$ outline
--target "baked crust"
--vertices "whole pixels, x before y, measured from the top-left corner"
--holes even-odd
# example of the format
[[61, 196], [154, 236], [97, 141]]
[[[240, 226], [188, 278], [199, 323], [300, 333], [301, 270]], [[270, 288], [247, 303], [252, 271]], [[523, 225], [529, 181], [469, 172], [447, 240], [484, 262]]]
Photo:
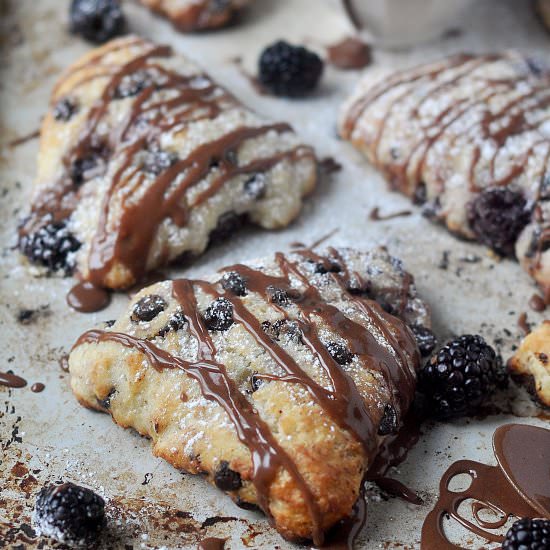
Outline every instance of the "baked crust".
[[185, 32], [191, 32], [219, 28], [228, 25], [243, 8], [250, 3], [250, 0], [227, 0], [223, 1], [217, 0], [141, 0], [141, 2], [155, 12], [169, 19], [174, 26], [179, 30]]
[[230, 232], [244, 218], [267, 229], [284, 227], [298, 215], [304, 197], [316, 184], [316, 162], [312, 149], [301, 144], [289, 125], [267, 123], [242, 105], [201, 70], [182, 56], [173, 55], [170, 48], [132, 36], [115, 40], [87, 54], [66, 71], [53, 91], [50, 108], [42, 125], [37, 177], [33, 193], [31, 214], [21, 228], [21, 238], [31, 242], [39, 229], [53, 222], [62, 223], [82, 246], [68, 258], [80, 277], [102, 287], [115, 288], [128, 287], [144, 276], [145, 272], [177, 259], [201, 254], [211, 241]]
[[[368, 158], [371, 163], [382, 171], [390, 185], [424, 206], [426, 215], [445, 224], [450, 231], [464, 238], [480, 240], [490, 245], [489, 231], [493, 232], [492, 239], [500, 240], [494, 228], [472, 228], [471, 207], [486, 192], [506, 189], [526, 202], [524, 208], [518, 207], [514, 218], [501, 232], [508, 230], [510, 223], [517, 223], [517, 231], [511, 231], [509, 246], [525, 268], [545, 291], [550, 291], [550, 189], [549, 181], [550, 153], [547, 124], [550, 111], [550, 73], [544, 65], [514, 52], [492, 55], [460, 55], [376, 78], [369, 73], [343, 108], [340, 121], [340, 133]], [[479, 224], [489, 226], [485, 218]]]
[[550, 320], [546, 320], [525, 337], [516, 353], [508, 362], [509, 369], [512, 375], [519, 381], [525, 384], [532, 395], [539, 403], [550, 408]]
[[[430, 316], [427, 306], [417, 297], [413, 279], [384, 249], [363, 253], [350, 249], [330, 249], [322, 257], [310, 251], [299, 251], [269, 260], [228, 267], [222, 273], [239, 273], [246, 286], [244, 297], [225, 289], [221, 273], [202, 281], [162, 282], [142, 290], [112, 327], [83, 334], [68, 358], [73, 392], [84, 406], [109, 413], [120, 426], [133, 428], [152, 439], [153, 452], [181, 470], [202, 475], [229, 494], [239, 505], [260, 505], [283, 536], [293, 540], [322, 538], [322, 533], [351, 512], [366, 473], [387, 433], [396, 431], [414, 396], [419, 358], [414, 336], [405, 323], [430, 328]], [[230, 299], [234, 323], [213, 331], [208, 312], [216, 295]], [[135, 322], [137, 304], [149, 296], [166, 307], [148, 322]], [[233, 386], [231, 403], [240, 403], [237, 409], [229, 407], [223, 388]], [[273, 440], [270, 451], [254, 442], [259, 430], [263, 441]], [[276, 464], [270, 472], [258, 467], [267, 462]], [[389, 409], [392, 429], [383, 421]], [[209, 368], [218, 369], [209, 382]], [[254, 412], [241, 422], [247, 408]], [[209, 357], [220, 363], [213, 367]], [[385, 311], [393, 311], [401, 320]]]

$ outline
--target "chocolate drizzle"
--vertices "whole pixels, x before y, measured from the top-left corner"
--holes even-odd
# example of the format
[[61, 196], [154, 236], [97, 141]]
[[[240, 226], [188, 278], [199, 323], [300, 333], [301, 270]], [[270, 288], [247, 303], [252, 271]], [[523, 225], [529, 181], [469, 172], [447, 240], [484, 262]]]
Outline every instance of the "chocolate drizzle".
[[215, 537], [208, 537], [199, 542], [198, 547], [197, 545], [197, 550], [223, 550], [225, 547], [225, 543], [226, 539], [223, 539]]
[[[233, 321], [244, 328], [282, 371], [283, 375], [257, 374], [258, 379], [300, 384], [326, 414], [341, 428], [352, 434], [365, 450], [365, 470], [373, 463], [382, 438], [378, 434], [378, 425], [350, 375], [332, 356], [315, 328], [318, 319], [345, 342], [351, 353], [361, 356], [369, 369], [382, 375], [391, 393], [391, 404], [402, 416], [409, 406], [415, 389], [415, 369], [419, 362], [418, 353], [413, 335], [402, 321], [384, 312], [375, 301], [347, 292], [350, 276], [343, 261], [333, 249], [331, 258], [318, 255], [307, 249], [296, 253], [305, 263], [313, 262], [324, 267], [326, 275], [335, 281], [347, 300], [353, 303], [366, 319], [365, 325], [352, 321], [337, 308], [327, 303], [317, 288], [312, 285], [302, 266], [280, 253], [275, 256], [280, 272], [279, 277], [239, 264], [227, 267], [224, 271], [238, 274], [246, 283], [247, 293], [258, 293], [285, 320], [295, 322], [300, 332], [301, 339], [318, 361], [331, 385], [327, 389], [311, 378], [280, 344], [268, 335], [257, 318], [246, 308], [242, 299], [230, 290], [224, 290], [220, 281], [216, 284], [198, 280], [177, 280], [172, 283], [172, 293], [188, 323], [189, 330], [198, 342], [198, 357], [193, 363], [172, 355], [151, 342], [117, 332], [93, 330], [83, 334], [75, 345], [112, 341], [143, 354], [155, 370], [179, 369], [198, 382], [203, 396], [221, 406], [232, 421], [239, 439], [250, 451], [253, 468], [252, 479], [260, 506], [270, 518], [270, 487], [281, 469], [289, 474], [300, 491], [311, 516], [314, 544], [323, 544], [324, 524], [317, 497], [288, 453], [282, 448], [245, 394], [241, 393], [223, 365], [216, 358], [216, 347], [199, 309], [195, 294], [198, 290], [215, 300], [223, 299], [231, 303]], [[270, 290], [276, 287], [288, 297], [289, 302], [279, 303], [270, 300]], [[298, 315], [289, 316], [288, 307], [291, 302], [297, 309]], [[339, 261], [340, 270], [334, 271], [334, 261]], [[364, 503], [358, 501], [357, 508], [363, 510]], [[354, 538], [358, 527], [350, 527]]]
[[[90, 108], [76, 144], [63, 156], [63, 172], [58, 180], [47, 186], [34, 202], [30, 217], [19, 231], [21, 236], [30, 234], [50, 220], [61, 221], [71, 215], [81, 195], [81, 187], [89, 178], [109, 172], [109, 187], [104, 193], [95, 233], [88, 252], [87, 269], [79, 275], [95, 287], [122, 286], [112, 280], [122, 273], [126, 286], [140, 280], [149, 267], [151, 249], [158, 227], [168, 218], [179, 228], [186, 226], [191, 209], [207, 201], [227, 182], [235, 177], [265, 172], [284, 160], [314, 157], [311, 148], [300, 146], [240, 164], [237, 155], [239, 148], [248, 140], [274, 132], [281, 134], [292, 130], [288, 124], [237, 127], [218, 138], [200, 145], [180, 159], [172, 152], [159, 151], [161, 137], [170, 132], [183, 132], [191, 122], [217, 118], [223, 111], [237, 106], [237, 102], [226, 90], [215, 84], [205, 74], [181, 75], [159, 64], [155, 59], [171, 57], [171, 49], [131, 38], [119, 41], [72, 70], [70, 76], [77, 81], [70, 93], [94, 78], [109, 78], [101, 96]], [[140, 79], [131, 90], [131, 104], [127, 114], [105, 134], [105, 126], [111, 103], [127, 97], [120, 90], [129, 78]], [[145, 50], [120, 67], [109, 65], [104, 59], [105, 55], [135, 44]], [[195, 196], [190, 204], [186, 193], [191, 187], [208, 180], [208, 186]], [[149, 168], [142, 161], [143, 155], [156, 155], [163, 161]], [[95, 68], [93, 76], [77, 79], [77, 74], [91, 67]], [[170, 260], [165, 251], [159, 261]]]
[[[517, 424], [508, 424], [497, 429], [493, 438], [493, 447], [499, 465], [491, 466], [469, 460], [461, 460], [453, 464], [445, 473], [440, 483], [440, 495], [435, 507], [426, 518], [422, 531], [422, 548], [428, 550], [449, 550], [460, 548], [448, 539], [443, 526], [443, 519], [447, 515], [467, 530], [489, 541], [502, 542], [505, 538], [498, 531], [506, 524], [509, 518], [538, 517], [550, 518], [550, 478], [548, 474], [548, 465], [550, 461], [550, 430], [533, 426]], [[454, 491], [449, 488], [451, 481], [460, 474], [467, 474], [471, 480], [471, 485], [464, 490]], [[471, 509], [473, 522], [462, 515], [458, 507], [472, 499]], [[495, 516], [495, 520], [488, 520], [481, 517], [479, 512], [490, 511]]]
[[10, 388], [22, 388], [27, 385], [27, 381], [23, 378], [10, 372], [5, 373], [0, 371], [0, 385]]
[[412, 211], [406, 210], [396, 212], [389, 214], [381, 215], [379, 211], [379, 207], [374, 207], [371, 211], [369, 215], [369, 219], [375, 221], [383, 221], [393, 219], [399, 217], [406, 217], [412, 215]]

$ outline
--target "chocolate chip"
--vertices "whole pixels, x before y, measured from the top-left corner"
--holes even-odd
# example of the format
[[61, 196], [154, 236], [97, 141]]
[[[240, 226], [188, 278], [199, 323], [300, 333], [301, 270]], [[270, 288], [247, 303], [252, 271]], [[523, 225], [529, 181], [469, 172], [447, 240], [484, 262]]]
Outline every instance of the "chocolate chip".
[[231, 302], [224, 298], [219, 298], [214, 300], [207, 309], [204, 316], [205, 323], [208, 329], [214, 331], [223, 331], [228, 329], [233, 323], [233, 306]]
[[116, 88], [113, 94], [113, 99], [121, 99], [138, 95], [143, 90], [153, 84], [153, 76], [147, 71], [141, 71], [137, 71], [131, 74], [124, 76], [120, 83]]
[[433, 351], [437, 344], [437, 338], [431, 330], [424, 326], [415, 324], [410, 327], [416, 339], [417, 344], [420, 352], [422, 356], [427, 356]]
[[176, 331], [180, 330], [184, 327], [186, 323], [186, 319], [184, 315], [181, 311], [176, 311], [169, 320], [167, 324], [158, 332], [158, 336], [163, 337], [169, 332], [172, 331], [176, 332]]
[[353, 360], [353, 355], [345, 346], [340, 343], [336, 342], [330, 342], [326, 344], [327, 350], [332, 357], [338, 364], [343, 365], [349, 364]]
[[238, 229], [243, 225], [243, 215], [239, 216], [234, 212], [228, 212], [223, 214], [222, 214], [218, 220], [216, 227], [210, 234], [210, 242], [213, 243], [225, 240]]
[[267, 179], [264, 173], [256, 173], [244, 182], [244, 193], [256, 200], [258, 200], [264, 197], [267, 189]]
[[229, 463], [222, 459], [214, 476], [214, 482], [218, 488], [224, 491], [231, 491], [238, 490], [242, 485], [241, 477], [239, 473], [229, 468]]
[[142, 166], [144, 171], [147, 173], [158, 176], [177, 162], [179, 157], [176, 153], [163, 150], [151, 150], [146, 152]]
[[106, 328], [108, 328], [112, 327], [115, 323], [117, 321], [113, 320], [108, 320], [104, 322]]
[[262, 328], [266, 334], [276, 341], [283, 337], [290, 341], [297, 343], [302, 343], [302, 333], [297, 322], [286, 319], [280, 319], [273, 323], [266, 321], [262, 322]]
[[74, 114], [78, 111], [78, 106], [75, 99], [70, 98], [63, 98], [57, 102], [53, 109], [53, 116], [55, 120], [60, 121], [66, 122], [70, 120]]
[[166, 302], [160, 295], [146, 295], [139, 300], [134, 306], [131, 318], [132, 321], [137, 322], [143, 321], [148, 322], [152, 320], [163, 311], [164, 311], [168, 304]]
[[398, 419], [396, 409], [390, 404], [385, 405], [383, 414], [378, 430], [378, 435], [388, 435], [397, 433], [398, 429]]
[[221, 284], [224, 289], [230, 291], [236, 295], [241, 297], [247, 295], [246, 288], [246, 283], [243, 277], [238, 273], [234, 271], [224, 273], [221, 280]]
[[115, 388], [112, 388], [109, 392], [106, 398], [99, 400], [99, 403], [103, 409], [109, 410], [111, 406], [111, 401], [114, 396], [117, 392]]

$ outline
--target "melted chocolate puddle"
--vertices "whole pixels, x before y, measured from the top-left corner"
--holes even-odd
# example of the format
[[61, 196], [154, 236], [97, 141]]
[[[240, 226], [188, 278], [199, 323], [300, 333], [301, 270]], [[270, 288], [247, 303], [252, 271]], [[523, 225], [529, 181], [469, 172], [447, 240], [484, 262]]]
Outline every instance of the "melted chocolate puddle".
[[99, 311], [104, 309], [110, 304], [111, 298], [110, 292], [105, 289], [97, 287], [90, 282], [85, 281], [77, 284], [70, 290], [66, 297], [67, 304], [73, 309], [79, 312], [86, 313]]
[[27, 381], [25, 379], [10, 372], [5, 373], [0, 371], [0, 385], [5, 386], [11, 388], [22, 388], [27, 385]]
[[[496, 429], [493, 438], [493, 446], [498, 465], [492, 466], [468, 460], [461, 460], [450, 466], [443, 476], [440, 485], [440, 495], [435, 507], [428, 515], [423, 525], [421, 544], [423, 550], [453, 550], [459, 548], [449, 540], [444, 530], [443, 521], [445, 517], [450, 517], [472, 533], [492, 542], [502, 542], [505, 538], [498, 531], [506, 524], [509, 518], [536, 517], [550, 518], [550, 477], [548, 468], [550, 463], [550, 430], [533, 426], [518, 424], [508, 424]], [[470, 475], [471, 485], [464, 490], [454, 491], [450, 489], [451, 480], [461, 474]], [[471, 507], [474, 523], [459, 513], [459, 506], [469, 500], [473, 500]], [[491, 511], [496, 519], [490, 521], [480, 517], [480, 511]]]
[[356, 37], [348, 37], [337, 43], [327, 47], [328, 60], [332, 65], [340, 69], [360, 69], [365, 67], [371, 63], [371, 50], [369, 45]]
[[225, 546], [226, 539], [218, 538], [214, 537], [210, 537], [204, 539], [200, 541], [197, 547], [197, 550], [223, 550]]
[[540, 312], [541, 312], [545, 311], [547, 305], [544, 299], [538, 294], [533, 294], [530, 299], [528, 303], [530, 307], [533, 311]]
[[39, 383], [34, 383], [30, 388], [33, 393], [38, 393], [42, 392], [45, 388], [45, 385], [42, 383], [37, 382]]
[[527, 314], [524, 312], [522, 312], [519, 317], [517, 323], [518, 326], [524, 334], [525, 335], [529, 334], [531, 330], [531, 328], [528, 322], [527, 321]]

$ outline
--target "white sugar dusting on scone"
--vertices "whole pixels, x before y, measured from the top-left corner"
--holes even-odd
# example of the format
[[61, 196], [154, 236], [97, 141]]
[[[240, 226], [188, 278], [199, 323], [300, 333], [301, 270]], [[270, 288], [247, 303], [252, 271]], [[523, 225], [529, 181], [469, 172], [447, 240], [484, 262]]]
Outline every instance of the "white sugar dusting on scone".
[[170, 49], [131, 35], [91, 51], [66, 71], [53, 91], [50, 109], [43, 122], [37, 175], [29, 216], [20, 227], [20, 249], [32, 262], [51, 272], [75, 270], [80, 277], [98, 287], [125, 288], [141, 279], [146, 272], [169, 262], [200, 255], [211, 242], [228, 237], [245, 219], [268, 229], [280, 228], [291, 222], [300, 211], [303, 197], [312, 190], [316, 181], [316, 162], [312, 149], [301, 143], [288, 124], [264, 122], [186, 58], [174, 55]]
[[205, 279], [166, 281], [141, 290], [113, 326], [83, 334], [72, 350], [69, 360], [72, 390], [84, 406], [109, 413], [117, 423], [152, 438], [154, 453], [178, 468], [202, 475], [244, 507], [258, 506], [272, 519], [275, 526], [289, 540], [312, 539], [319, 545], [326, 530], [351, 513], [365, 475], [386, 437], [397, 432], [413, 398], [420, 356], [414, 334], [430, 332], [430, 313], [425, 303], [417, 297], [413, 277], [383, 249], [366, 252], [330, 248], [322, 255], [306, 249], [264, 260], [230, 266]]
[[369, 161], [382, 171], [391, 186], [407, 195], [415, 202], [422, 205], [427, 216], [444, 223], [453, 233], [482, 242], [501, 255], [516, 257], [541, 286], [550, 300], [550, 196], [550, 71], [544, 62], [513, 52], [491, 55], [458, 55], [373, 80], [368, 73], [342, 109], [339, 133], [368, 157]]

